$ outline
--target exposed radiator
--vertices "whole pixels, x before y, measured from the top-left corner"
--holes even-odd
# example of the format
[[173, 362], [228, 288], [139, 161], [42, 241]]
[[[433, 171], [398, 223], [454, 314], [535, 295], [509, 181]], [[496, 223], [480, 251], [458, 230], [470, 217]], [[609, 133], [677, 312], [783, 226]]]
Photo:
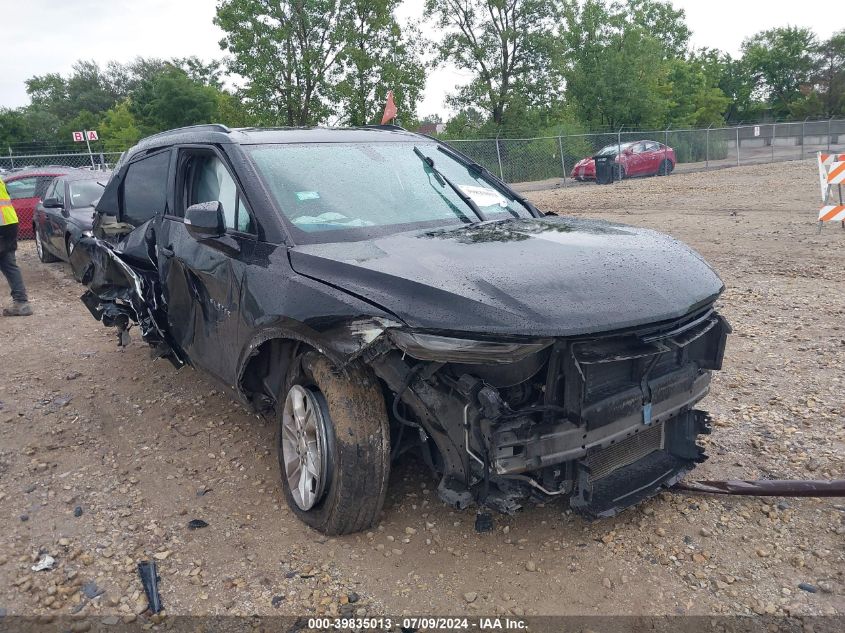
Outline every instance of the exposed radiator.
[[590, 482], [601, 479], [618, 469], [636, 462], [652, 452], [662, 449], [664, 445], [664, 424], [660, 422], [613, 445], [590, 454], [584, 459], [584, 463], [588, 468]]

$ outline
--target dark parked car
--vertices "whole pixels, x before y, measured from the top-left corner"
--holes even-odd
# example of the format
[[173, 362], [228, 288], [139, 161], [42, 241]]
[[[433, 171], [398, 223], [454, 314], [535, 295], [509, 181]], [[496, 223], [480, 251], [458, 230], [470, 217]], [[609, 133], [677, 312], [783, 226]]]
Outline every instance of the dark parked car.
[[29, 239], [35, 237], [31, 232], [33, 224], [32, 220], [35, 208], [43, 197], [49, 185], [55, 177], [73, 172], [74, 168], [63, 166], [52, 165], [44, 167], [33, 167], [15, 171], [9, 174], [4, 174], [3, 178], [19, 220], [19, 239]]
[[[657, 141], [644, 140], [633, 142], [607, 145], [597, 152], [597, 156], [613, 156], [617, 179], [640, 176], [667, 175], [671, 174], [675, 167], [676, 161], [674, 149]], [[593, 157], [586, 157], [575, 164], [570, 175], [574, 180], [595, 180], [595, 162]]]
[[77, 170], [66, 175], [54, 179], [45, 192], [43, 201], [38, 204], [33, 217], [32, 228], [36, 244], [36, 250], [41, 261], [47, 263], [62, 260], [68, 261], [73, 248], [83, 234], [90, 234], [93, 227], [94, 207], [101, 197], [109, 178], [110, 172], [81, 170]]
[[170, 131], [144, 140], [124, 156], [98, 205], [93, 237], [83, 237], [70, 257], [76, 275], [89, 287], [82, 299], [96, 319], [117, 328], [123, 345], [134, 322], [157, 356], [206, 370], [257, 410], [275, 416], [282, 486], [290, 507], [303, 521], [326, 533], [349, 533], [375, 523], [385, 496], [391, 460], [414, 448], [439, 477], [439, 497], [457, 509], [477, 504], [510, 512], [530, 496], [568, 496], [571, 507], [588, 516], [608, 516], [674, 483], [704, 457], [696, 438], [709, 430], [708, 415], [694, 406], [708, 392], [712, 370], [720, 369], [729, 325], [713, 308], [724, 286], [712, 268], [689, 247], [654, 231], [592, 220], [544, 216], [527, 200], [448, 145], [391, 126], [355, 129], [242, 129], [210, 125]]

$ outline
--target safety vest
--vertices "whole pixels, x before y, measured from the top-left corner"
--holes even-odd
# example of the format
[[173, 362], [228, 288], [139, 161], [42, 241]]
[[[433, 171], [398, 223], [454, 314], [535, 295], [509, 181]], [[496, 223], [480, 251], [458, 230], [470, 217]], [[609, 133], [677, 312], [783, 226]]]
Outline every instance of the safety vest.
[[10, 225], [18, 223], [18, 218], [14, 207], [12, 204], [4, 182], [0, 179], [0, 226]]

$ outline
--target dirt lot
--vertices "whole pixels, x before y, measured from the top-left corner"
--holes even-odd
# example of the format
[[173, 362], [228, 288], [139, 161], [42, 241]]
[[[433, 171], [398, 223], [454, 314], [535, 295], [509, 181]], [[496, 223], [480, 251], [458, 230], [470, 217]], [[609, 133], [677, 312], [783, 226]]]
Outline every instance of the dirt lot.
[[[529, 507], [514, 517], [497, 517], [493, 534], [475, 534], [473, 512], [454, 512], [438, 501], [433, 478], [414, 459], [395, 467], [381, 525], [368, 533], [328, 539], [306, 528], [286, 509], [280, 491], [270, 425], [243, 409], [200, 373], [151, 361], [146, 346], [137, 342], [120, 352], [113, 332], [93, 321], [78, 299], [81, 291], [64, 264], [40, 265], [29, 242], [18, 253], [37, 315], [28, 319], [0, 319], [0, 614], [83, 613], [133, 618], [147, 607], [134, 566], [145, 557], [158, 559], [166, 614], [460, 614], [844, 614], [845, 602], [845, 500], [705, 497], [668, 493], [614, 519], [589, 524], [570, 515], [562, 501]], [[691, 244], [715, 266], [728, 286], [720, 307], [734, 326], [725, 365], [704, 405], [714, 414], [716, 427], [708, 445], [711, 459], [696, 472], [698, 478], [845, 477], [845, 231], [829, 224], [817, 235], [818, 177], [812, 161], [671, 176], [530, 194], [543, 209], [655, 227]], [[55, 570], [34, 572], [29, 568], [46, 552], [56, 558]], [[191, 519], [204, 519], [209, 527], [187, 530]]]

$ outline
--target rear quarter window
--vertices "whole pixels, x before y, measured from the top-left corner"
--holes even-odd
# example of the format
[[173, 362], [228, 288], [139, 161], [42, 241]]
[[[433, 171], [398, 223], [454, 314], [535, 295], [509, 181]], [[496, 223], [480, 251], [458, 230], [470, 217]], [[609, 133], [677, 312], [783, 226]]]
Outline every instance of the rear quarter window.
[[166, 205], [170, 156], [169, 151], [164, 151], [133, 163], [129, 166], [123, 184], [121, 212], [121, 221], [137, 226], [142, 224], [156, 215], [164, 213]]
[[7, 182], [6, 187], [11, 200], [31, 198], [36, 196], [37, 178], [33, 177], [29, 177]]

